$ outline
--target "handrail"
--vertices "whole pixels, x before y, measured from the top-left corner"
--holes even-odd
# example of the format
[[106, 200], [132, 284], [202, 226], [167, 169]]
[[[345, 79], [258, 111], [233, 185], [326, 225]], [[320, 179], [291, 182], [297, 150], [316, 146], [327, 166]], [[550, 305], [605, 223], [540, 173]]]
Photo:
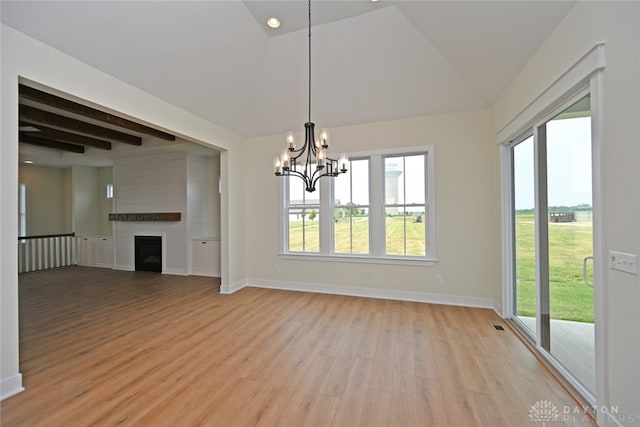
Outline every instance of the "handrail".
[[30, 236], [18, 236], [18, 240], [24, 240], [37, 239], [45, 238], [66, 237], [73, 237], [75, 236], [75, 232], [71, 232], [73, 233], [57, 234], [46, 235]]
[[60, 267], [68, 266], [76, 264], [77, 243], [75, 233], [33, 236], [22, 236], [18, 237], [17, 245], [18, 253], [18, 273], [23, 273]]

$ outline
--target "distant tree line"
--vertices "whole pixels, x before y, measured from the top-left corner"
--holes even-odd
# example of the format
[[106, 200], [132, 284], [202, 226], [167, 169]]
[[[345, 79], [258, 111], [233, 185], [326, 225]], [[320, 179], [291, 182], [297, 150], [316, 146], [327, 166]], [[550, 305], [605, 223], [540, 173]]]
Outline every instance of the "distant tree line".
[[[551, 206], [547, 209], [549, 213], [571, 212], [582, 211], [592, 211], [592, 206], [588, 204], [580, 204], [573, 206]], [[532, 209], [520, 209], [516, 210], [516, 214], [533, 214], [535, 209], [531, 208]]]

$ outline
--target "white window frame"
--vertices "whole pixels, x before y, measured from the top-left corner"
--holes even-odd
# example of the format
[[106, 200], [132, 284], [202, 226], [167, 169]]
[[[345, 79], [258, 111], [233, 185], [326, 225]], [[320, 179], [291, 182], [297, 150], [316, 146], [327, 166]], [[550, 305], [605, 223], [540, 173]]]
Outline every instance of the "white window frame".
[[[281, 223], [280, 255], [282, 259], [387, 264], [422, 266], [433, 266], [437, 261], [436, 255], [435, 176], [435, 147], [431, 145], [364, 152], [346, 153], [351, 159], [369, 158], [370, 175], [369, 180], [369, 192], [370, 254], [334, 254], [333, 235], [333, 213], [332, 209], [333, 181], [329, 178], [322, 178], [323, 182], [320, 191], [320, 253], [288, 252], [288, 218], [286, 209], [288, 194], [288, 188], [285, 178], [281, 183], [280, 213]], [[407, 156], [421, 154], [426, 155], [425, 188], [426, 193], [425, 204], [426, 251], [426, 256], [385, 255], [384, 176], [384, 157]], [[325, 224], [332, 224], [328, 228]]]
[[[335, 232], [334, 209], [337, 208], [344, 207], [344, 204], [340, 205], [335, 205], [335, 181], [332, 180], [331, 185], [332, 196], [330, 197], [331, 209], [331, 238], [330, 243], [331, 255], [336, 256], [350, 256], [367, 257], [371, 256], [371, 215], [371, 201], [369, 196], [369, 203], [366, 205], [356, 205], [359, 207], [365, 207], [369, 213], [369, 252], [366, 254], [340, 253], [335, 252]], [[352, 173], [352, 162], [355, 161], [367, 160], [369, 168], [369, 181], [371, 181], [371, 169], [372, 169], [370, 157], [367, 156], [363, 157], [349, 157], [349, 168]], [[353, 195], [353, 189], [351, 188], [351, 195]], [[369, 192], [371, 197], [371, 189]]]

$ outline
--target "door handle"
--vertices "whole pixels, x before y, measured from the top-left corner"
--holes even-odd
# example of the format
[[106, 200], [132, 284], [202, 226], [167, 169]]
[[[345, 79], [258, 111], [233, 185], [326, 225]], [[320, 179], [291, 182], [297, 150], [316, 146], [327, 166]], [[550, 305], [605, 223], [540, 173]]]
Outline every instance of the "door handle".
[[594, 284], [588, 280], [587, 275], [588, 277], [587, 270], [587, 264], [589, 259], [593, 260], [595, 258], [592, 256], [588, 256], [584, 258], [583, 263], [583, 278], [584, 284], [588, 286], [593, 288]]

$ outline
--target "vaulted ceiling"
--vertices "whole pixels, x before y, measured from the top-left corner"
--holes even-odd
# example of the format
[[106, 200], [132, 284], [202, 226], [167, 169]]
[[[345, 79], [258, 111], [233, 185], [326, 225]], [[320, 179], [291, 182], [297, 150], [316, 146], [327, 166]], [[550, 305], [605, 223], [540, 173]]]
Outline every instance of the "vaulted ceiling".
[[[307, 13], [305, 1], [64, 1], [3, 1], [0, 14], [2, 22], [109, 74], [221, 126], [245, 136], [266, 135], [301, 129], [307, 114]], [[313, 96], [312, 118], [318, 125], [331, 127], [405, 117], [445, 113], [490, 107], [571, 8], [575, 1], [382, 1], [352, 0], [330, 1], [317, 0], [312, 3]], [[268, 16], [277, 16], [283, 23], [279, 29], [271, 30], [264, 23]]]

